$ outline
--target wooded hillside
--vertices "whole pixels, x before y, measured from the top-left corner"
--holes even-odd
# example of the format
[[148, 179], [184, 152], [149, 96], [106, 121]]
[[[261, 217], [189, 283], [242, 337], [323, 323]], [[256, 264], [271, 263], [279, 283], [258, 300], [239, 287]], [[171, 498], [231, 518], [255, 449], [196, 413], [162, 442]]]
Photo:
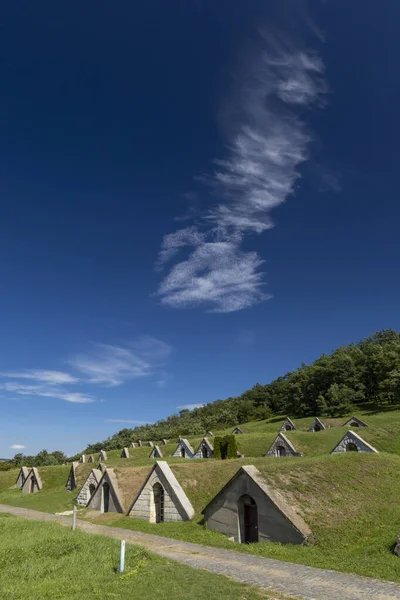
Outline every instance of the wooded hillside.
[[394, 406], [400, 403], [400, 334], [391, 329], [378, 332], [358, 343], [353, 343], [339, 348], [328, 355], [324, 354], [310, 365], [303, 365], [297, 369], [265, 385], [257, 384], [239, 396], [213, 402], [191, 411], [184, 410], [156, 423], [129, 429], [123, 429], [107, 440], [89, 445], [86, 450], [87, 454], [102, 449], [117, 449], [128, 445], [133, 439], [154, 440], [175, 438], [179, 435], [201, 435], [207, 430], [220, 429], [249, 421], [285, 414], [295, 417], [315, 416], [316, 415], [334, 417], [344, 415], [365, 404], [373, 404], [380, 408], [387, 406]]

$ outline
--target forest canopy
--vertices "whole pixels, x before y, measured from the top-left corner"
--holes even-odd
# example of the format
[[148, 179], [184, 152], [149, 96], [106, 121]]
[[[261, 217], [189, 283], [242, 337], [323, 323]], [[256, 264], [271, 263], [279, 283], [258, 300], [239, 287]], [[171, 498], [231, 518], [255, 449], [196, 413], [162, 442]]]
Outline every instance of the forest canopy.
[[386, 405], [394, 406], [400, 403], [400, 334], [394, 330], [388, 329], [376, 333], [362, 341], [338, 348], [328, 355], [323, 354], [310, 365], [302, 364], [299, 368], [284, 375], [265, 385], [257, 384], [239, 396], [215, 401], [193, 410], [185, 409], [160, 421], [131, 429], [123, 429], [104, 441], [87, 446], [85, 453], [96, 452], [103, 448], [108, 450], [121, 448], [136, 440], [153, 440], [176, 438], [180, 435], [201, 435], [207, 430], [220, 429], [253, 420], [265, 419], [273, 415], [289, 415], [294, 417], [315, 416], [339, 417], [367, 404], [373, 404], [379, 409]]

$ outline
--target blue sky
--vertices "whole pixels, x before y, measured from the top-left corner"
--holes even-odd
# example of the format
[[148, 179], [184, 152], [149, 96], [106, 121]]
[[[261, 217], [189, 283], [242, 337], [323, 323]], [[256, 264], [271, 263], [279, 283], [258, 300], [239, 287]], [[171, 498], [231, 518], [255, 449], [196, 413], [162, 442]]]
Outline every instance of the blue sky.
[[0, 120], [0, 274], [0, 350], [1, 456], [58, 449], [70, 454], [127, 426], [157, 420], [184, 407], [238, 394], [257, 382], [264, 383], [339, 346], [386, 327], [399, 328], [399, 205], [397, 188], [400, 124], [400, 79], [396, 76], [400, 44], [398, 29], [400, 5], [394, 0], [320, 1], [203, 0], [93, 3], [22, 2], [5, 6], [2, 17]]

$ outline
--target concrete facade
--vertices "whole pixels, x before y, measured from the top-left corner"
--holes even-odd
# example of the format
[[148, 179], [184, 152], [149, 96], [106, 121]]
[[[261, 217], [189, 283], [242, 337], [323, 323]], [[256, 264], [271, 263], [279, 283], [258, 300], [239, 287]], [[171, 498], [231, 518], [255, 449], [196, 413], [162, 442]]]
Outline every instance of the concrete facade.
[[194, 458], [211, 458], [213, 457], [213, 453], [214, 451], [213, 446], [209, 440], [205, 437], [204, 437], [202, 441], [200, 443], [195, 453]]
[[232, 434], [242, 434], [244, 433], [242, 429], [239, 427], [235, 427], [232, 432]]
[[160, 443], [162, 444], [160, 445], [167, 445], [167, 440], [166, 439], [162, 439]]
[[214, 437], [214, 434], [210, 431], [206, 431], [205, 435], [204, 436], [205, 438], [210, 437]]
[[149, 447], [154, 447], [154, 445], [152, 441], [148, 441], [146, 445]]
[[296, 430], [296, 428], [292, 420], [288, 417], [286, 417], [286, 418], [280, 429], [280, 431], [287, 431]]
[[27, 468], [28, 467], [22, 466], [18, 474], [17, 479], [13, 487], [14, 488], [22, 488], [27, 478], [29, 473], [29, 469]]
[[365, 422], [358, 418], [354, 416], [349, 419], [343, 424], [343, 427], [368, 427], [368, 426]]
[[[245, 542], [268, 541], [284, 543], [303, 544], [311, 536], [311, 530], [305, 522], [284, 499], [281, 495], [269, 486], [255, 467], [250, 465], [241, 467], [231, 480], [227, 483], [202, 512], [207, 528], [234, 538], [238, 542]], [[251, 510], [247, 510], [250, 506]]]
[[364, 440], [357, 434], [351, 430], [349, 430], [331, 452], [331, 454], [341, 452], [345, 452], [378, 453], [378, 451]]
[[130, 447], [131, 448], [135, 448], [136, 446], [137, 445], [133, 442], [131, 442]]
[[94, 456], [92, 455], [90, 455], [87, 460], [88, 463], [92, 463], [95, 462]]
[[79, 462], [72, 462], [72, 463], [68, 477], [66, 484], [66, 487], [67, 491], [72, 491], [77, 487], [76, 480], [76, 470], [79, 464]]
[[101, 513], [114, 512], [123, 513], [123, 507], [122, 496], [119, 490], [116, 477], [113, 469], [107, 469], [102, 475], [102, 477], [94, 493], [91, 497], [87, 506], [89, 508], [103, 512]]
[[105, 450], [101, 450], [100, 452], [99, 459], [100, 462], [103, 462], [107, 460], [107, 454]]
[[310, 432], [317, 432], [322, 430], [326, 430], [326, 427], [318, 417], [315, 417], [311, 425], [308, 430]]
[[81, 455], [80, 459], [79, 460], [80, 463], [85, 463], [86, 461], [86, 455]]
[[[146, 520], [153, 523], [158, 522], [173, 522], [190, 520], [194, 514], [194, 510], [190, 502], [182, 488], [178, 482], [169, 465], [164, 461], [158, 461], [154, 466], [144, 484], [137, 495], [128, 512], [128, 516]], [[157, 498], [160, 498], [160, 490], [162, 497], [162, 510], [157, 503]]]
[[149, 456], [149, 458], [163, 458], [163, 454], [158, 445], [154, 446]]
[[76, 499], [76, 503], [81, 506], [86, 506], [90, 500], [91, 497], [95, 491], [102, 477], [101, 471], [97, 469], [92, 469], [79, 492], [79, 493]]
[[277, 436], [264, 456], [284, 457], [287, 456], [301, 456], [301, 454], [297, 452], [294, 446], [290, 440], [281, 432]]
[[27, 477], [21, 489], [23, 493], [31, 494], [29, 493], [35, 493], [41, 490], [43, 486], [40, 476], [36, 467], [33, 467], [29, 472]]
[[140, 440], [139, 439], [137, 443], [138, 447], [142, 447], [142, 441]]
[[191, 459], [194, 457], [194, 451], [187, 439], [181, 438], [180, 438], [178, 442], [178, 446], [173, 454], [174, 457], [180, 457], [184, 458]]
[[130, 457], [129, 452], [129, 450], [126, 446], [122, 451], [120, 457], [123, 458], [128, 458]]

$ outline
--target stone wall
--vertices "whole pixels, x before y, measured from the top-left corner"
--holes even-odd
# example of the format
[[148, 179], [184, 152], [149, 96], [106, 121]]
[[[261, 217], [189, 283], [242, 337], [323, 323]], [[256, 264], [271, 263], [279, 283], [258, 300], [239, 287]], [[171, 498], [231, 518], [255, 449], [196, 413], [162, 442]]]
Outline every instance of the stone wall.
[[377, 452], [377, 450], [368, 444], [358, 436], [352, 432], [348, 432], [334, 449], [331, 453], [344, 452], [349, 452], [348, 445], [353, 443], [357, 447], [357, 451], [365, 453]]
[[153, 487], [157, 483], [161, 484], [164, 490], [164, 522], [174, 522], [183, 520], [183, 519], [178, 506], [176, 506], [171, 496], [171, 492], [167, 481], [154, 470], [150, 475], [145, 485], [142, 489], [129, 514], [129, 516], [149, 521], [154, 523], [156, 518]]
[[91, 484], [94, 484], [96, 488], [98, 483], [96, 478], [92, 472], [91, 472], [88, 477], [86, 481], [80, 491], [77, 497], [76, 502], [77, 504], [82, 506], [86, 506], [89, 501], [91, 496], [90, 495], [89, 488]]

